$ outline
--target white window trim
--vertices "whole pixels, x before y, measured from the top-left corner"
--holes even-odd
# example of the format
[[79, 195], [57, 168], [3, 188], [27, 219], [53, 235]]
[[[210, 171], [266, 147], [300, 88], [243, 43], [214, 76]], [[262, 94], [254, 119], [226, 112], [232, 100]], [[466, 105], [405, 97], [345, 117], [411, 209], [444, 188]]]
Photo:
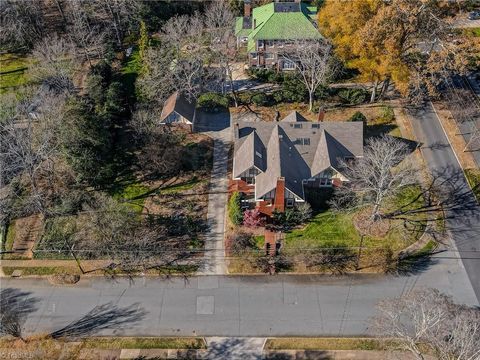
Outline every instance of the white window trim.
[[[292, 61], [288, 60], [285, 60], [283, 63], [282, 68], [285, 69], [291, 70], [295, 69], [295, 65]], [[290, 66], [285, 66], [288, 64]]]

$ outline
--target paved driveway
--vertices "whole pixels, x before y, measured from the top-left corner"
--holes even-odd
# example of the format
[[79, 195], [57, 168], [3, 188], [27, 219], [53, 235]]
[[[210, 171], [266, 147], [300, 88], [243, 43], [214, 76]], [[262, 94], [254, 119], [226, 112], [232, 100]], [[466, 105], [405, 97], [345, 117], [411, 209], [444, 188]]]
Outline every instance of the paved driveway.
[[447, 226], [453, 239], [474, 290], [478, 299], [480, 299], [480, 209], [467, 183], [462, 170], [448, 141], [432, 105], [428, 104], [423, 109], [410, 111], [412, 123], [417, 139], [422, 145], [421, 150], [427, 165], [434, 176], [444, 183], [448, 191], [454, 190], [461, 202], [447, 212]]
[[228, 180], [227, 179], [228, 154], [231, 144], [230, 115], [228, 112], [206, 113], [200, 112], [197, 115], [195, 126], [195, 131], [204, 133], [214, 138], [213, 164], [209, 189], [207, 220], [209, 228], [205, 241], [205, 255], [203, 264], [200, 269], [200, 274], [227, 274], [227, 268], [225, 262], [224, 239]]

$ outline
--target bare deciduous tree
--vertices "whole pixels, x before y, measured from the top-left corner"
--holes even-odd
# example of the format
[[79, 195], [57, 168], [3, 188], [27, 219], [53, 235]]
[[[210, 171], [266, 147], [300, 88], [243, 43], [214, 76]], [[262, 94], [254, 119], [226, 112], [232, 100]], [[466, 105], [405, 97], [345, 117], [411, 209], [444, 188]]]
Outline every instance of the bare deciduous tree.
[[138, 23], [140, 10], [142, 5], [140, 1], [136, 0], [131, 0], [127, 1], [121, 0], [68, 0], [68, 4], [65, 7], [65, 14], [67, 19], [71, 17], [71, 13], [80, 11], [87, 16], [87, 22], [88, 26], [93, 27], [98, 26], [101, 31], [109, 34], [114, 40], [118, 47], [122, 47], [122, 42], [125, 34], [130, 32]]
[[0, 157], [2, 165], [2, 178], [5, 184], [16, 176], [25, 177], [28, 181], [31, 203], [36, 211], [40, 211], [45, 214], [47, 210], [45, 206], [47, 193], [44, 185], [48, 183], [49, 176], [54, 170], [53, 161], [58, 149], [58, 131], [64, 112], [65, 96], [56, 94], [50, 91], [41, 91], [19, 104], [14, 116], [0, 124]]
[[64, 38], [55, 35], [46, 38], [39, 42], [35, 47], [33, 53], [35, 60], [30, 69], [32, 76], [51, 88], [61, 92], [66, 91], [72, 91], [74, 87], [72, 80], [75, 69], [76, 53], [76, 49], [74, 44]]
[[325, 86], [332, 81], [337, 71], [337, 64], [333, 58], [333, 52], [332, 45], [323, 40], [299, 40], [294, 43], [291, 50], [285, 52], [283, 55], [284, 60], [291, 62], [294, 66], [300, 78], [308, 90], [309, 96], [309, 110], [312, 111], [315, 91], [321, 86]]
[[374, 318], [373, 322], [376, 332], [381, 336], [394, 338], [399, 340], [406, 350], [410, 351], [418, 359], [425, 359], [420, 344], [427, 345], [436, 352], [441, 359], [475, 360], [480, 354], [480, 333], [479, 310], [454, 303], [451, 298], [434, 289], [423, 289], [414, 291], [399, 298], [381, 301], [378, 305], [378, 313]]
[[228, 81], [233, 98], [236, 106], [238, 105], [237, 97], [234, 85], [233, 76], [234, 71], [233, 67], [233, 63], [238, 51], [235, 41], [232, 25], [234, 21], [235, 17], [230, 7], [226, 1], [219, 0], [212, 2], [207, 9], [205, 15], [205, 22], [206, 30], [209, 36], [209, 47], [220, 66], [222, 74], [222, 91], [225, 92], [225, 82]]
[[43, 37], [44, 33], [44, 20], [41, 7], [41, 3], [37, 1], [6, 0], [0, 2], [0, 43], [1, 45], [16, 51], [31, 47], [37, 41]]
[[67, 27], [68, 35], [70, 36], [71, 42], [77, 44], [78, 47], [86, 60], [92, 65], [92, 59], [102, 57], [105, 51], [105, 40], [106, 35], [99, 25], [91, 25], [87, 14], [79, 2], [70, 2], [70, 10], [67, 14], [69, 25]]
[[409, 164], [405, 163], [401, 164], [405, 159], [409, 152], [408, 148], [404, 143], [397, 139], [383, 134], [381, 137], [369, 140], [365, 149], [363, 157], [350, 161], [341, 161], [340, 166], [342, 174], [350, 181], [343, 186], [338, 188], [332, 204], [337, 208], [354, 207], [368, 205], [372, 205], [371, 220], [377, 220], [381, 218], [381, 208], [388, 199], [396, 195], [404, 186], [416, 183], [418, 180], [415, 175], [415, 169]]

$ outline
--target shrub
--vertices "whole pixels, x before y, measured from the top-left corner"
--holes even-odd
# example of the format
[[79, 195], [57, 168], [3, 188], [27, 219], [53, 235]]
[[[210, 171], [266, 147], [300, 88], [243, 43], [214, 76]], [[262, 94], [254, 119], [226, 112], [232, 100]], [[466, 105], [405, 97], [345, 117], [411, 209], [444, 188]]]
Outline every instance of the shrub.
[[244, 91], [237, 94], [238, 102], [243, 105], [250, 105], [252, 102], [252, 98], [255, 94], [255, 92], [251, 91]]
[[273, 224], [278, 227], [286, 231], [294, 227], [304, 223], [311, 218], [312, 214], [311, 206], [307, 203], [303, 203], [298, 205], [294, 208], [288, 208], [283, 212], [279, 212], [275, 210], [272, 215]]
[[226, 249], [230, 252], [235, 255], [239, 255], [246, 250], [254, 249], [256, 247], [255, 240], [252, 234], [245, 232], [239, 232], [232, 234], [228, 235], [226, 239]]
[[283, 73], [279, 72], [273, 72], [268, 75], [268, 81], [274, 83], [281, 83], [285, 80], [284, 79]]
[[255, 105], [260, 106], [265, 106], [269, 105], [270, 101], [269, 96], [264, 93], [259, 92], [259, 93], [254, 94], [251, 98], [251, 100]]
[[300, 224], [304, 223], [310, 219], [312, 215], [312, 209], [309, 203], [305, 202], [300, 204], [296, 207], [297, 219]]
[[284, 101], [284, 94], [282, 90], [276, 90], [278, 91], [274, 91], [272, 94], [273, 101], [276, 103], [280, 103]]
[[230, 219], [233, 224], [237, 225], [241, 225], [243, 221], [243, 214], [241, 208], [241, 194], [238, 192], [234, 192], [231, 197], [228, 204], [228, 214]]
[[257, 80], [264, 82], [279, 83], [283, 82], [284, 78], [284, 74], [283, 73], [268, 69], [258, 69], [252, 68], [247, 71], [249, 76]]
[[338, 95], [343, 102], [352, 105], [357, 105], [365, 102], [367, 97], [368, 93], [366, 90], [362, 89], [343, 89], [339, 90]]
[[204, 110], [211, 111], [222, 108], [228, 108], [229, 104], [229, 97], [213, 92], [200, 95], [197, 101], [197, 107], [204, 109]]
[[363, 113], [359, 111], [357, 111], [350, 117], [349, 121], [354, 122], [362, 122], [365, 124], [367, 123], [367, 119]]
[[305, 101], [308, 97], [308, 92], [304, 84], [300, 80], [296, 78], [291, 76], [287, 76], [282, 84], [282, 90], [281, 88], [282, 96], [282, 101], [287, 102], [301, 102]]
[[243, 220], [243, 224], [246, 226], [251, 227], [256, 227], [263, 226], [265, 221], [264, 217], [261, 214], [258, 209], [254, 209], [252, 210], [248, 210], [244, 212]]
[[384, 105], [386, 106], [382, 106], [381, 113], [380, 117], [378, 118], [383, 122], [392, 122], [395, 118], [394, 112], [392, 107], [388, 105]]
[[315, 97], [318, 99], [327, 99], [330, 94], [329, 88], [326, 86], [320, 86], [316, 89], [315, 93]]

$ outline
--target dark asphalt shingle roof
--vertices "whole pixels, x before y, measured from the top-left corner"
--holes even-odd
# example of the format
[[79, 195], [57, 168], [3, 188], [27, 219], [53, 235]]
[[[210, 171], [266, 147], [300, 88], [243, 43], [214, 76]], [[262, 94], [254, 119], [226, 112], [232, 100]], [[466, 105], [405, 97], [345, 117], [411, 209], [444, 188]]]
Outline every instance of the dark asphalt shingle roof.
[[[255, 122], [239, 121], [239, 138], [235, 141], [233, 177], [237, 177], [253, 165], [264, 172], [256, 176], [256, 196], [259, 198], [275, 188], [278, 177], [284, 177], [287, 189], [303, 198], [303, 191], [302, 180], [310, 178], [331, 167], [338, 171], [338, 162], [339, 158], [363, 156], [363, 122], [308, 122], [299, 114], [292, 113], [280, 122]], [[259, 148], [266, 152], [261, 165], [263, 169], [255, 164], [255, 150]]]
[[174, 112], [178, 113], [180, 115], [188, 120], [193, 123], [195, 111], [195, 103], [188, 100], [184, 95], [177, 91], [176, 91], [165, 101], [160, 118], [161, 122], [165, 120], [168, 116]]

